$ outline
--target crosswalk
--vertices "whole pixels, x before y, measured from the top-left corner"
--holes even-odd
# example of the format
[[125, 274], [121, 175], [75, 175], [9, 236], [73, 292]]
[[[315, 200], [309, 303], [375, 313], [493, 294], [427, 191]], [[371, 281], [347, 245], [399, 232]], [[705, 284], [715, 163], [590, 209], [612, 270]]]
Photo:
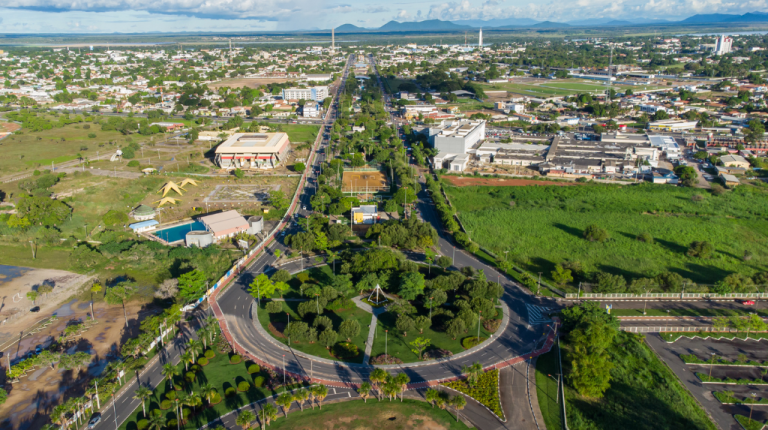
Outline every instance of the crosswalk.
[[538, 306], [536, 305], [526, 304], [526, 309], [528, 317], [528, 325], [535, 325], [547, 323], [552, 322], [551, 318], [546, 315], [552, 308]]

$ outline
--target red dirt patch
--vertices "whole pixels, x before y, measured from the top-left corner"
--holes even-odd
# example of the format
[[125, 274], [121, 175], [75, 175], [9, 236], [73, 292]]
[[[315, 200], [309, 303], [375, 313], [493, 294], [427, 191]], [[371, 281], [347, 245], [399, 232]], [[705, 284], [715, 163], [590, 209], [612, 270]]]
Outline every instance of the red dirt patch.
[[577, 183], [569, 182], [559, 182], [538, 180], [518, 179], [486, 178], [472, 177], [445, 176], [452, 184], [459, 187], [470, 186], [542, 186], [546, 185], [567, 186], [577, 185]]
[[14, 132], [20, 129], [21, 125], [14, 123], [0, 123], [0, 132]]

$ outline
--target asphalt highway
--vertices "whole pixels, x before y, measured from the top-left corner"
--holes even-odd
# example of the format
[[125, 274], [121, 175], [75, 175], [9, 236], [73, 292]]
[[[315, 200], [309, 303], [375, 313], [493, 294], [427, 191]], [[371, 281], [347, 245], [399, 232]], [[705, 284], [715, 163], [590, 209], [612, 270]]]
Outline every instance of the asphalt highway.
[[[415, 382], [459, 376], [463, 365], [479, 362], [486, 367], [512, 358], [530, 353], [544, 336], [546, 329], [544, 321], [537, 325], [529, 325], [526, 305], [556, 306], [549, 299], [536, 299], [489, 266], [458, 249], [454, 250], [454, 246], [442, 231], [438, 215], [424, 188], [422, 178], [422, 188], [418, 193], [417, 207], [424, 221], [431, 223], [440, 234], [439, 249], [442, 254], [454, 258], [454, 269], [470, 266], [478, 270], [483, 269], [488, 280], [499, 280], [505, 289], [502, 299], [510, 309], [509, 325], [498, 334], [490, 345], [478, 351], [450, 361], [403, 364], [398, 370], [407, 374]], [[230, 287], [219, 295], [218, 303], [226, 318], [233, 336], [237, 343], [267, 363], [290, 372], [330, 381], [356, 383], [366, 380], [373, 367], [366, 364], [345, 364], [306, 358], [296, 354], [286, 346], [271, 341], [268, 336], [257, 330], [254, 325], [255, 318], [250, 307], [254, 300], [247, 292], [249, 285], [255, 276], [265, 271], [273, 270], [275, 261], [274, 249], [284, 251], [285, 247], [279, 243], [273, 243], [236, 280]], [[311, 189], [307, 186], [300, 198], [299, 213], [305, 216], [311, 209], [310, 203]], [[345, 84], [349, 67], [355, 60], [351, 55], [341, 81], [341, 89]], [[328, 145], [328, 135], [324, 134], [321, 148]], [[322, 157], [318, 157], [312, 167], [314, 173]], [[333, 123], [326, 122], [326, 131]], [[335, 110], [338, 103], [338, 99], [333, 105]], [[297, 267], [286, 268], [295, 271]]]

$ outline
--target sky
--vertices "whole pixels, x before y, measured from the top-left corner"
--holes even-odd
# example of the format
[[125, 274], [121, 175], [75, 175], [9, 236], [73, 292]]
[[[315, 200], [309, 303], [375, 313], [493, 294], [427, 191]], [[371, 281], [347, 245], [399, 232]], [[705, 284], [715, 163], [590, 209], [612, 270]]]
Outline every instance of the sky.
[[624, 19], [655, 19], [678, 20], [699, 13], [725, 13], [738, 14], [768, 10], [768, 0], [470, 0], [448, 1], [420, 0], [387, 1], [375, 0], [350, 1], [326, 0], [0, 0], [0, 33], [76, 33], [211, 32], [245, 31], [250, 32], [313, 29], [326, 29], [348, 23], [363, 27], [378, 27], [393, 19], [400, 22], [434, 19], [444, 20], [525, 18], [563, 22], [597, 18]]

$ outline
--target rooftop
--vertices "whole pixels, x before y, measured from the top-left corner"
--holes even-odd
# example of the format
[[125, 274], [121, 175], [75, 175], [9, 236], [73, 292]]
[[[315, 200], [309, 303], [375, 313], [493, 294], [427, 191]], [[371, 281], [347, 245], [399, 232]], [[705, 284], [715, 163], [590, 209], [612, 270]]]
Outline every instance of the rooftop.
[[216, 153], [231, 153], [254, 152], [278, 152], [281, 147], [288, 141], [288, 137], [286, 133], [279, 132], [277, 133], [235, 133], [216, 148]]

